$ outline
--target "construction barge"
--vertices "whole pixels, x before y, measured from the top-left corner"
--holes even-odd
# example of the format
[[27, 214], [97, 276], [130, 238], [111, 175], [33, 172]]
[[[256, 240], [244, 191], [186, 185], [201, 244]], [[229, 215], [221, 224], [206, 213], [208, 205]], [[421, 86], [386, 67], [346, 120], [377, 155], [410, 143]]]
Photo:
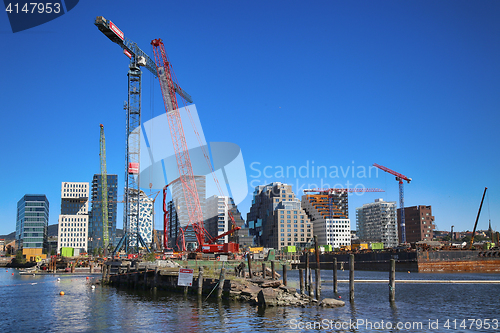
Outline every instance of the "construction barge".
[[[484, 251], [474, 250], [438, 250], [434, 251], [430, 250], [418, 251], [414, 249], [412, 250], [374, 251], [370, 252], [336, 252], [320, 254], [319, 259], [321, 269], [333, 269], [334, 257], [337, 261], [337, 269], [348, 269], [349, 255], [354, 254], [355, 270], [380, 271], [388, 271], [390, 267], [390, 260], [395, 258], [397, 271], [405, 271], [428, 273], [451, 273], [455, 272], [480, 273], [500, 273], [500, 250], [488, 250]], [[306, 255], [302, 255], [298, 264], [292, 264], [292, 268], [305, 268], [306, 264]], [[315, 255], [310, 255], [309, 258], [311, 268], [316, 269], [316, 264]]]

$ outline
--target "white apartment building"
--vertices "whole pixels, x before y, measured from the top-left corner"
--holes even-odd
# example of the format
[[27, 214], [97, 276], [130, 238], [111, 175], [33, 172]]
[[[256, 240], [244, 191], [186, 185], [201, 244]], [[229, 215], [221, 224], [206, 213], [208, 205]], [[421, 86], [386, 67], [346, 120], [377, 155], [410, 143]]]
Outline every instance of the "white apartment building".
[[[215, 195], [208, 198], [205, 205], [206, 209], [205, 214], [205, 220], [204, 227], [209, 233], [212, 237], [216, 237], [230, 230], [231, 228], [231, 222], [228, 214], [229, 202], [229, 196], [219, 196]], [[217, 240], [217, 243], [221, 244], [229, 242], [229, 236], [227, 235]]]
[[62, 247], [70, 247], [78, 250], [81, 252], [87, 252], [88, 246], [88, 224], [89, 220], [88, 213], [89, 182], [63, 182], [61, 186], [61, 213], [58, 220], [58, 237], [57, 250], [59, 254]]
[[398, 245], [398, 235], [396, 213], [396, 202], [386, 202], [382, 199], [375, 199], [375, 203], [364, 204], [362, 207], [356, 208], [357, 234], [359, 240], [373, 242], [382, 242], [386, 248], [390, 247], [394, 247]]
[[332, 210], [338, 213], [339, 218], [330, 218], [331, 215], [335, 216], [334, 214], [330, 214], [329, 210], [325, 208], [324, 202], [320, 200], [322, 196], [314, 195], [302, 195], [301, 205], [310, 219], [313, 225], [314, 233], [318, 238], [318, 243], [321, 245], [330, 245], [335, 248], [351, 245], [351, 230], [350, 219], [347, 218], [340, 208], [335, 205]]

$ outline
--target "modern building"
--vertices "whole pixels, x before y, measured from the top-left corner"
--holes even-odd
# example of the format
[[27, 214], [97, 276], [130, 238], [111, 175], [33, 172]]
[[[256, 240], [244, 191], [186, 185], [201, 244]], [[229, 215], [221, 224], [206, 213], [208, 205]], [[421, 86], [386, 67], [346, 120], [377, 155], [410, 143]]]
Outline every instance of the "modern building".
[[[147, 246], [151, 246], [153, 238], [152, 237], [154, 222], [154, 202], [152, 198], [149, 198], [141, 189], [139, 199], [139, 213], [137, 214], [137, 204], [131, 204], [131, 218], [130, 216], [128, 235], [129, 235], [128, 242], [129, 247], [133, 247], [137, 246], [137, 237], [138, 233]], [[138, 217], [139, 221], [137, 223], [137, 215]], [[139, 243], [140, 247], [142, 245]]]
[[394, 247], [398, 245], [398, 240], [396, 212], [396, 202], [386, 202], [382, 199], [375, 199], [375, 203], [364, 204], [362, 207], [356, 208], [357, 234], [359, 240], [363, 242], [382, 242], [386, 248], [390, 247]]
[[[88, 249], [89, 253], [93, 253], [96, 249], [103, 248], [103, 236], [104, 232], [103, 227], [102, 191], [102, 179], [101, 174], [94, 174], [92, 182], [92, 191], [91, 196], [92, 200], [91, 211], [89, 214], [89, 230]], [[108, 174], [106, 179], [108, 191], [107, 199], [108, 215], [108, 232], [109, 246], [113, 249], [118, 240], [116, 238], [117, 208], [117, 183], [118, 179], [117, 175]]]
[[47, 256], [43, 253], [46, 248], [48, 223], [49, 217], [49, 202], [46, 196], [42, 194], [28, 194], [18, 201], [17, 206], [16, 231], [15, 241], [17, 250], [22, 250], [23, 256], [30, 261], [34, 261], [38, 257], [43, 259]]
[[88, 227], [89, 219], [88, 210], [89, 186], [89, 182], [63, 182], [61, 186], [61, 213], [58, 220], [58, 233], [57, 252], [62, 254], [61, 247], [73, 248], [75, 253], [83, 253], [88, 251]]
[[182, 251], [183, 249], [182, 241], [184, 240], [185, 245], [191, 249], [196, 249], [197, 239], [194, 230], [190, 224], [181, 228], [179, 217], [177, 213], [176, 207], [172, 199], [167, 204], [167, 209], [168, 215], [167, 222], [168, 226], [167, 235], [167, 243], [168, 247], [176, 251]]
[[[193, 249], [198, 247], [196, 235], [192, 227], [192, 223], [197, 221], [190, 221], [185, 199], [184, 192], [181, 180], [178, 178], [171, 183], [170, 188], [172, 194], [173, 202], [168, 204], [168, 210], [173, 213], [175, 210], [175, 214], [169, 214], [169, 237], [168, 244], [171, 244], [172, 248], [181, 250], [183, 246], [182, 243], [182, 236], [184, 236], [184, 242], [187, 248]], [[199, 200], [204, 220], [205, 218], [205, 214], [206, 192], [206, 180], [205, 176], [194, 176]]]
[[219, 196], [215, 195], [206, 199], [205, 221], [204, 226], [211, 237], [216, 237], [231, 230], [233, 227], [230, 214], [233, 218], [235, 226], [241, 228], [233, 233], [225, 236], [218, 239], [216, 243], [221, 244], [231, 242], [237, 243], [243, 246], [253, 246], [253, 237], [250, 236], [248, 228], [245, 228], [245, 223], [233, 199], [227, 196]]
[[[174, 201], [181, 227], [184, 227], [193, 222], [189, 220], [189, 215], [187, 210], [184, 192], [181, 180], [179, 179], [174, 180], [170, 186], [171, 191], [173, 200]], [[198, 194], [198, 199], [200, 203], [202, 214], [205, 210], [206, 194], [206, 180], [205, 176], [194, 176], [196, 187]]]
[[315, 235], [317, 235], [319, 245], [330, 245], [336, 248], [351, 245], [351, 230], [350, 221], [348, 217], [348, 194], [345, 192], [336, 192], [329, 194], [303, 195], [301, 203], [302, 207], [312, 222]]
[[305, 212], [301, 207], [301, 202], [295, 195], [292, 190], [292, 185], [284, 184], [278, 182], [274, 182], [267, 185], [257, 186], [254, 191], [252, 205], [247, 216], [248, 225], [257, 245], [281, 250], [284, 246], [295, 246], [299, 248], [305, 247], [308, 242], [313, 238], [313, 228], [309, 218]]
[[[432, 216], [432, 211], [431, 206], [419, 205], [420, 206], [405, 207], [404, 211], [405, 215], [406, 243], [412, 243], [420, 241], [432, 241], [434, 236], [433, 232], [435, 228], [434, 220], [434, 216]], [[401, 216], [401, 212], [399, 208], [397, 211], [398, 229], [398, 234], [400, 240], [401, 238], [401, 230], [400, 226]]]

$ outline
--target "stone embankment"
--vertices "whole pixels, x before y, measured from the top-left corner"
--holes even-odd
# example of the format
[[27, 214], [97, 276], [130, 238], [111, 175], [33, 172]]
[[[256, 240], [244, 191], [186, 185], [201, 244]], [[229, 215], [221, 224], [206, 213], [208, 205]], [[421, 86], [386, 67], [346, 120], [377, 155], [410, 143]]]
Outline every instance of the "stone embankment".
[[343, 301], [332, 299], [324, 299], [318, 303], [318, 300], [304, 294], [299, 294], [296, 289], [297, 288], [284, 286], [282, 280], [252, 279], [240, 282], [231, 281], [231, 289], [229, 295], [231, 299], [251, 303], [249, 304], [268, 307], [281, 306], [300, 306], [304, 307], [311, 304], [316, 304], [327, 307], [337, 307], [346, 305]]

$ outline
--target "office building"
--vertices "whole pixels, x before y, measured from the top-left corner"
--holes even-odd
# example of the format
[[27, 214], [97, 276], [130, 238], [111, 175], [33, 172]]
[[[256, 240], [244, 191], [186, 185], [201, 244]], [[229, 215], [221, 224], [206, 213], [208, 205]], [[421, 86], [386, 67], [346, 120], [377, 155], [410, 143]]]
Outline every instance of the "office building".
[[173, 200], [172, 200], [167, 203], [167, 209], [168, 215], [167, 219], [168, 223], [167, 238], [167, 243], [169, 248], [178, 251], [183, 251], [183, 239], [185, 245], [187, 249], [193, 250], [197, 248], [197, 238], [192, 225], [188, 225], [181, 228], [179, 217]]
[[302, 249], [313, 238], [313, 228], [307, 215], [301, 207], [301, 201], [296, 198], [291, 185], [274, 182], [267, 185], [257, 186], [254, 191], [252, 204], [250, 211], [247, 215], [248, 226], [250, 229], [251, 235], [255, 237], [255, 244], [262, 246], [280, 250], [286, 246], [295, 246]]
[[[432, 241], [434, 236], [433, 232], [435, 228], [434, 221], [434, 216], [432, 216], [432, 211], [431, 206], [419, 205], [420, 206], [405, 207], [404, 211], [405, 215], [406, 243], [412, 243], [420, 241]], [[397, 210], [398, 232], [399, 239], [401, 239], [401, 230], [400, 226], [401, 214], [400, 209]]]
[[[137, 215], [137, 204], [131, 203], [130, 207], [131, 211], [128, 234], [129, 236], [129, 247], [133, 247], [137, 246], [137, 235], [140, 235], [146, 246], [151, 246], [153, 234], [154, 218], [154, 209], [153, 205], [154, 203], [152, 198], [149, 198], [141, 189], [139, 199], [139, 212]], [[139, 246], [143, 247], [142, 245], [139, 241]], [[138, 216], [139, 220], [137, 223], [137, 217]]]
[[375, 199], [375, 203], [364, 204], [362, 207], [356, 208], [357, 235], [360, 241], [365, 242], [382, 242], [385, 248], [398, 246], [398, 240], [396, 212], [396, 202], [386, 202], [382, 199]]
[[28, 194], [18, 201], [17, 206], [16, 231], [15, 242], [17, 250], [22, 250], [23, 256], [29, 261], [34, 261], [38, 257], [42, 259], [47, 257], [43, 252], [46, 247], [48, 222], [49, 218], [49, 202], [46, 196], [42, 194]]
[[347, 192], [343, 192], [337, 193], [335, 192], [330, 194], [306, 195], [302, 196], [302, 207], [312, 222], [315, 235], [317, 235], [319, 245], [331, 245], [335, 248], [351, 245], [351, 228], [348, 216]]
[[[92, 192], [91, 196], [92, 200], [91, 211], [89, 214], [89, 232], [88, 249], [89, 253], [93, 253], [104, 246], [103, 243], [103, 237], [104, 233], [103, 226], [102, 193], [102, 181], [101, 174], [94, 174], [92, 182]], [[107, 199], [108, 215], [108, 233], [109, 247], [113, 249], [117, 242], [116, 235], [117, 211], [117, 175], [108, 174], [106, 179], [108, 191]]]
[[88, 252], [88, 225], [89, 219], [88, 210], [89, 186], [89, 182], [63, 182], [61, 186], [61, 213], [58, 220], [58, 233], [57, 252], [61, 254], [61, 248], [66, 247], [74, 249], [75, 255]]
[[249, 246], [253, 245], [253, 237], [250, 236], [248, 228], [245, 228], [245, 223], [233, 199], [227, 196], [220, 196], [214, 195], [206, 200], [205, 222], [204, 226], [210, 236], [214, 238], [227, 232], [233, 228], [233, 222], [230, 217], [230, 213], [234, 221], [234, 227], [239, 227], [239, 230], [218, 239], [216, 243], [221, 244], [230, 242], [237, 243], [243, 246]]

